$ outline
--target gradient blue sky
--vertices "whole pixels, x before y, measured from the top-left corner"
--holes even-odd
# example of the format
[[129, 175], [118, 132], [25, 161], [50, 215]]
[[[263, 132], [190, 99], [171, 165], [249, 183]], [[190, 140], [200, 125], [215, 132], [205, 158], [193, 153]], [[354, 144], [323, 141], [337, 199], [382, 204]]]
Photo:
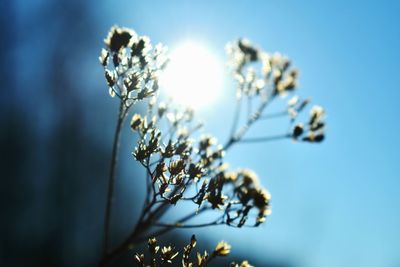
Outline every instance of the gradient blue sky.
[[[400, 189], [398, 155], [400, 146], [399, 139], [399, 117], [398, 103], [400, 96], [398, 73], [400, 66], [400, 36], [399, 1], [263, 1], [191, 1], [125, 1], [116, 5], [114, 1], [101, 1], [98, 7], [99, 13], [107, 12], [102, 23], [106, 33], [111, 23], [134, 28], [138, 33], [147, 35], [157, 42], [162, 42], [172, 47], [187, 39], [204, 40], [221, 59], [225, 57], [223, 48], [226, 42], [243, 36], [269, 51], [280, 51], [290, 56], [301, 71], [299, 95], [312, 96], [313, 101], [326, 107], [328, 114], [327, 140], [321, 145], [294, 144], [288, 140], [263, 145], [236, 146], [228, 157], [231, 165], [253, 168], [262, 178], [262, 182], [273, 194], [273, 214], [262, 229], [227, 229], [222, 227], [202, 232], [212, 232], [211, 238], [217, 240], [224, 238], [231, 242], [235, 249], [249, 249], [250, 257], [286, 258], [300, 266], [364, 266], [400, 266], [400, 214], [398, 206], [400, 202]], [[227, 93], [226, 99], [222, 99], [211, 111], [202, 111], [200, 116], [210, 121], [207, 130], [222, 138], [227, 134], [226, 128], [214, 114], [230, 114], [232, 107], [227, 104], [234, 96]], [[261, 131], [274, 125], [264, 124], [256, 130]], [[232, 90], [227, 81], [225, 91]]]

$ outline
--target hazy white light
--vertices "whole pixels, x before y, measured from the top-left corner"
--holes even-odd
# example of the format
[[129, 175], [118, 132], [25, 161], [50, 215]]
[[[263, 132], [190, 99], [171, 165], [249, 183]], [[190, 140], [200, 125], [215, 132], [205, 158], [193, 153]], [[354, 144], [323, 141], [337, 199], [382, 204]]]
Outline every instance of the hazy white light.
[[161, 78], [162, 87], [171, 98], [177, 103], [194, 108], [198, 108], [214, 101], [219, 95], [222, 89], [223, 73], [223, 64], [204, 46], [198, 43], [192, 42], [186, 42], [179, 46], [171, 52], [170, 56], [171, 60]]

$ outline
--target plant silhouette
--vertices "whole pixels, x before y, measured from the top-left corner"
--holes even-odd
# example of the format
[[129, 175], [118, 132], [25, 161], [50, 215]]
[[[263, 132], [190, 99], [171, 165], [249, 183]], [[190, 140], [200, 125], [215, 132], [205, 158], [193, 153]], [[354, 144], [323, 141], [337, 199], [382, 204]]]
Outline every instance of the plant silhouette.
[[[175, 262], [181, 257], [182, 266], [205, 266], [218, 257], [228, 256], [232, 247], [224, 241], [219, 242], [212, 252], [197, 253], [193, 258], [192, 253], [198, 240], [192, 235], [189, 243], [180, 252], [173, 246], [159, 246], [157, 240], [164, 234], [174, 229], [181, 228], [211, 227], [217, 225], [224, 225], [237, 228], [248, 227], [257, 227], [264, 222], [271, 211], [270, 205], [271, 195], [261, 184], [256, 174], [250, 169], [230, 169], [224, 160], [224, 156], [235, 144], [272, 141], [282, 139], [289, 139], [299, 142], [318, 143], [324, 140], [324, 109], [317, 105], [310, 109], [309, 119], [303, 123], [299, 122], [298, 114], [302, 112], [308, 107], [310, 100], [292, 96], [282, 112], [270, 114], [266, 113], [266, 109], [269, 104], [295, 92], [297, 88], [298, 71], [294, 68], [288, 58], [278, 53], [271, 54], [263, 51], [244, 39], [240, 39], [227, 45], [227, 51], [233, 78], [236, 83], [236, 107], [230, 133], [225, 143], [218, 144], [213, 136], [197, 133], [202, 126], [197, 122], [192, 109], [178, 106], [162, 98], [159, 93], [159, 76], [169, 62], [165, 47], [160, 44], [153, 47], [148, 37], [138, 35], [131, 29], [113, 26], [107, 37], [99, 59], [103, 67], [110, 96], [116, 98], [120, 104], [113, 144], [105, 217], [103, 254], [99, 266], [108, 266], [122, 254], [144, 242], [148, 241], [148, 255], [137, 253], [133, 257], [138, 266], [158, 266]], [[124, 241], [114, 248], [110, 247], [110, 229], [118, 150], [121, 130], [132, 107], [140, 102], [145, 102], [146, 112], [133, 114], [130, 121], [130, 127], [138, 139], [137, 144], [132, 153], [133, 159], [140, 163], [146, 172], [146, 195], [138, 221]], [[289, 122], [288, 130], [279, 135], [247, 138], [246, 134], [253, 124], [275, 117], [287, 118]], [[182, 202], [193, 203], [193, 208], [184, 216], [171, 222], [165, 222], [161, 217]], [[207, 221], [196, 221], [202, 213], [209, 213]], [[252, 266], [246, 261], [239, 263], [232, 262], [231, 266]], [[246, 104], [248, 108], [245, 113], [242, 106]]]

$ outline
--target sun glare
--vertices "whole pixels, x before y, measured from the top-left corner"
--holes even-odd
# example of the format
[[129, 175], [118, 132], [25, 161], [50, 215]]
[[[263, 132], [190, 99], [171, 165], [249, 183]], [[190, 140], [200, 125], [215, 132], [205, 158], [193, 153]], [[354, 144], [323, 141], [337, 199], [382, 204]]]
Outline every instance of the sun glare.
[[222, 89], [223, 73], [223, 64], [205, 45], [191, 41], [182, 44], [172, 51], [170, 55], [171, 59], [164, 73], [161, 78], [162, 87], [173, 100], [179, 104], [191, 107], [195, 109], [206, 106], [217, 99]]

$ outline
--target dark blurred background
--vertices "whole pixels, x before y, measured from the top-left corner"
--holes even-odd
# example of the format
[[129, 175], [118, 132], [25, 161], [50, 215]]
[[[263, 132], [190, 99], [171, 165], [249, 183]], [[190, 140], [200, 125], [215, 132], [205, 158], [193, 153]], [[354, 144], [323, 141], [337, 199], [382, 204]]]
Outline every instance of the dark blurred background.
[[106, 180], [104, 174], [108, 171], [109, 145], [103, 139], [110, 135], [109, 128], [102, 124], [106, 121], [107, 111], [112, 111], [113, 105], [96, 101], [94, 93], [90, 88], [101, 87], [101, 80], [90, 78], [88, 73], [82, 70], [82, 64], [93, 64], [96, 53], [94, 46], [101, 45], [92, 41], [98, 28], [96, 24], [96, 17], [82, 1], [67, 1], [63, 2], [49, 1], [21, 3], [10, 1], [1, 1], [1, 9], [1, 85], [1, 126], [2, 173], [1, 200], [2, 205], [0, 266], [90, 266], [97, 262], [100, 240]]
[[[225, 1], [201, 3], [150, 1], [52, 1], [48, 0], [22, 1], [2, 0], [0, 4], [0, 84], [1, 88], [0, 109], [1, 184], [0, 189], [0, 266], [95, 266], [100, 256], [107, 176], [118, 101], [108, 96], [98, 56], [108, 30], [115, 22], [173, 46], [177, 40], [199, 35], [222, 53], [224, 43], [241, 36], [247, 36], [269, 50], [282, 50], [293, 58], [304, 74], [302, 85], [305, 94], [327, 107], [329, 129], [327, 142], [318, 148], [278, 143], [256, 152], [254, 147], [248, 152], [238, 148], [230, 159], [237, 166], [251, 167], [267, 178], [262, 182], [272, 191], [274, 212], [264, 228], [252, 230], [199, 230], [199, 244], [211, 250], [217, 239], [232, 241], [234, 256], [228, 260], [247, 259], [256, 266], [399, 266], [400, 217], [397, 206], [400, 193], [398, 158], [399, 139], [398, 106], [399, 33], [398, 4], [394, 1], [368, 3], [337, 1], [333, 4], [263, 1]], [[120, 240], [133, 226], [143, 195], [143, 184], [131, 181], [142, 174], [129, 155], [135, 143], [131, 136], [123, 134], [112, 231], [114, 243]], [[182, 244], [190, 238], [192, 231], [178, 231], [162, 241]], [[133, 266], [131, 251], [116, 266]], [[223, 136], [218, 121], [211, 121], [210, 131]], [[221, 113], [221, 107], [215, 107], [214, 114], [203, 114], [207, 119]]]

